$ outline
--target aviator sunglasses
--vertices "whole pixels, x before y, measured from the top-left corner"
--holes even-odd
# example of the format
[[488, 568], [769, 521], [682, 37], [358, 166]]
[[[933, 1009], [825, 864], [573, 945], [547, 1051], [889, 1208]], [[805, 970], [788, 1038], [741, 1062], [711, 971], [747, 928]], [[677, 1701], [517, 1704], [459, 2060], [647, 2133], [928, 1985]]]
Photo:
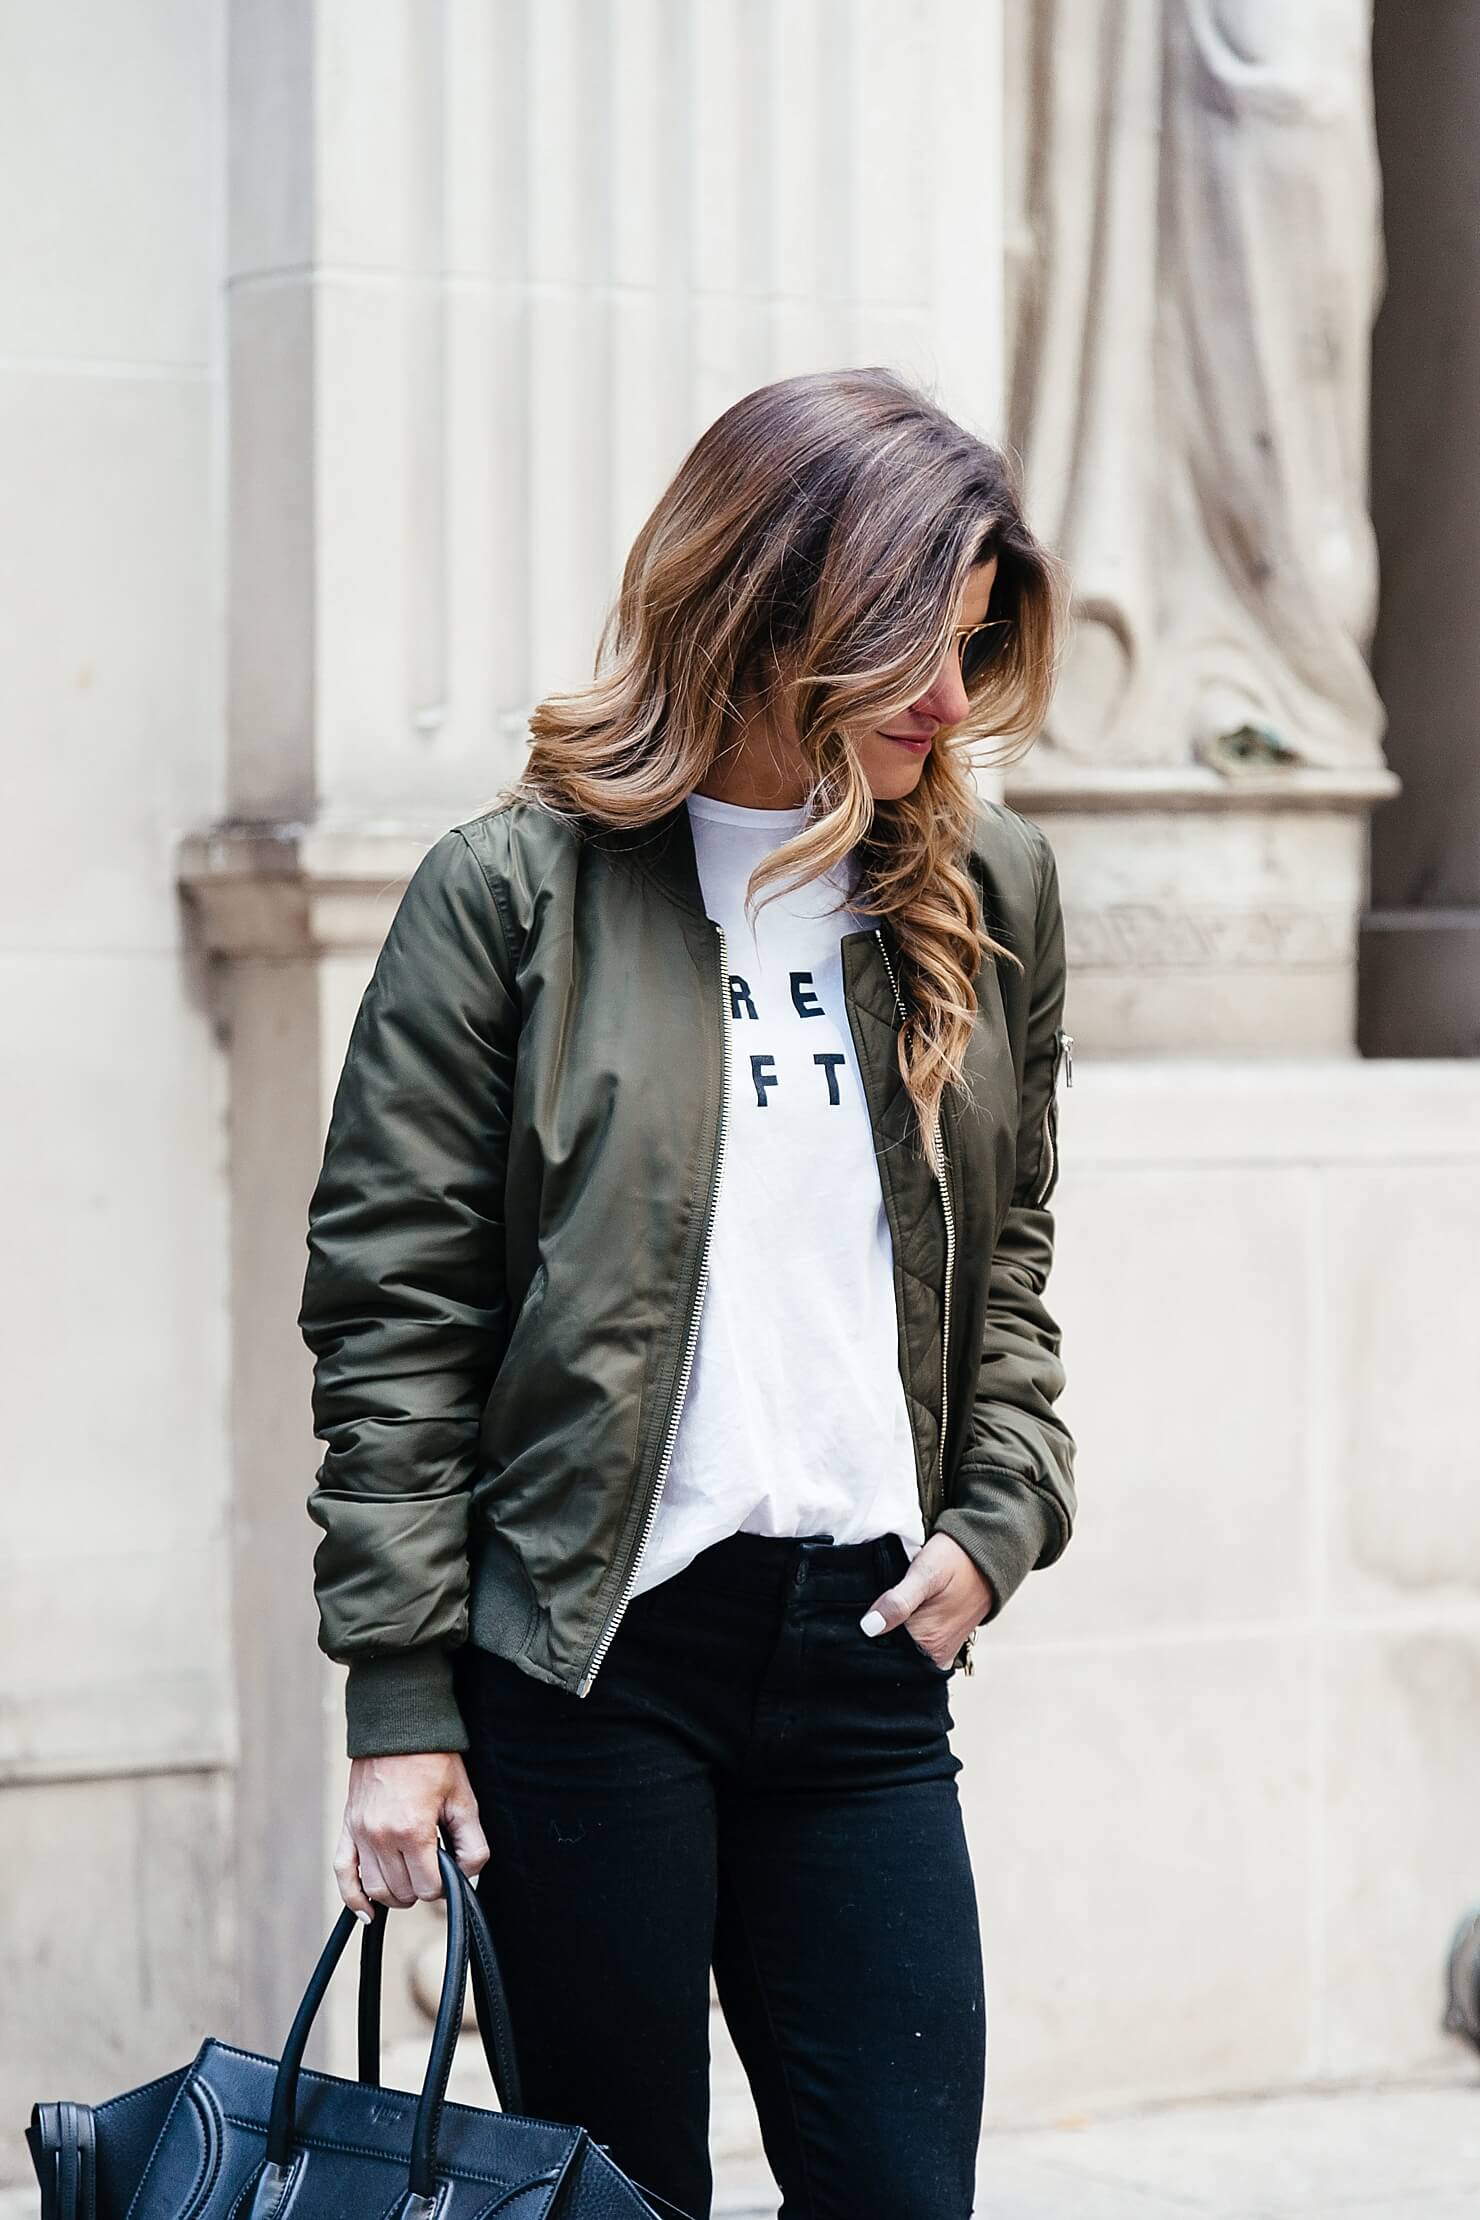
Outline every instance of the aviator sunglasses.
[[1010, 629], [1010, 618], [989, 618], [973, 626], [957, 628], [953, 636], [957, 644], [962, 681], [968, 690], [980, 682], [999, 653]]

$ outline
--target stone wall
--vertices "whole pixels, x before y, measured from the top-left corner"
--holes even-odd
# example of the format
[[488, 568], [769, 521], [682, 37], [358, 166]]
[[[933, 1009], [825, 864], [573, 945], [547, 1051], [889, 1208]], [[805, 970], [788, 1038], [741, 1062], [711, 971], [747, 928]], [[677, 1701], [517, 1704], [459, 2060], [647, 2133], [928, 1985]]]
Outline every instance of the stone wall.
[[227, 1103], [207, 959], [185, 929], [174, 881], [178, 832], [222, 807], [220, 232], [225, 9], [199, 0], [156, 0], [127, 9], [74, 1], [8, 14], [0, 147], [0, 568], [0, 733], [6, 772], [0, 827], [0, 1007], [7, 1145], [1, 1162], [4, 1546], [0, 1554], [0, 1993], [0, 2166], [30, 2171], [18, 2134], [36, 2097], [105, 2095], [176, 2063], [234, 2009], [235, 1912], [228, 1342]]
[[1472, 1064], [1157, 1063], [1101, 1066], [1076, 1057], [1074, 1090], [1064, 1098], [1056, 1300], [1070, 1380], [1064, 1406], [1080, 1438], [1080, 1522], [1069, 1553], [1018, 1593], [957, 1700], [964, 1785], [988, 1936], [992, 2106], [999, 2121], [1132, 2101], [1370, 2075], [1473, 2073], [1473, 2059], [1440, 2032], [1445, 1954], [1458, 1918], [1480, 1893], [1480, 1779], [1472, 1759], [1480, 1686], [1480, 1382], [1473, 1356], [1480, 1227], [1480, 1074]]

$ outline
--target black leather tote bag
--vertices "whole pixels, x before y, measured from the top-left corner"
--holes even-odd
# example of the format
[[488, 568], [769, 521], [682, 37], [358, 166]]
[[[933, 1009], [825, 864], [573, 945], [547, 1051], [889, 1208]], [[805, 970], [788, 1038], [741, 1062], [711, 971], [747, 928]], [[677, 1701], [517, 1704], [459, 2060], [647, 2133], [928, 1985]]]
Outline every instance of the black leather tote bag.
[[[308, 1983], [279, 2061], [207, 2037], [189, 2066], [99, 2106], [38, 2102], [26, 2134], [41, 2185], [41, 2220], [629, 2220], [655, 2220], [655, 2208], [583, 2128], [524, 2117], [506, 2003], [492, 1938], [475, 1892], [442, 1842], [437, 1855], [447, 1907], [447, 1945], [443, 1981], [425, 2078], [419, 2097], [379, 2086], [380, 2001], [386, 1906], [365, 1926], [345, 1907]], [[357, 2081], [304, 2069], [302, 2059], [315, 2016], [351, 1934], [361, 1926]], [[470, 1952], [477, 2021], [501, 2111], [447, 2102], [445, 2092], [464, 2007]]]

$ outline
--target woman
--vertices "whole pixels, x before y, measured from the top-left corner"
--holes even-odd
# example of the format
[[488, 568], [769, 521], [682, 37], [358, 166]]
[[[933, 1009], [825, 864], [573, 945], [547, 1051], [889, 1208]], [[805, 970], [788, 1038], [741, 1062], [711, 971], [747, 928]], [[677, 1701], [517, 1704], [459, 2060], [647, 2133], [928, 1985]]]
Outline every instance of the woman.
[[335, 1874], [356, 1911], [438, 1896], [438, 1823], [487, 1908], [507, 1978], [529, 2110], [584, 2124], [665, 2212], [709, 2213], [707, 2006], [710, 1970], [751, 2083], [786, 2215], [958, 2220], [970, 2212], [986, 2066], [978, 1923], [949, 1742], [949, 1676], [1028, 1571], [1062, 1553], [1075, 1507], [1057, 1330], [1042, 1301], [1050, 1260], [1065, 957], [1053, 854], [1034, 826], [976, 797], [963, 752], [971, 737], [1032, 738], [1047, 705], [1065, 606], [1059, 567], [1028, 533], [1002, 458], [894, 374], [866, 370], [783, 379], [738, 401], [697, 442], [634, 543], [591, 685], [541, 704], [524, 773], [488, 810], [443, 835], [412, 876], [354, 1024], [311, 1212], [302, 1331], [314, 1354], [320, 1646], [346, 1665], [350, 1788]]

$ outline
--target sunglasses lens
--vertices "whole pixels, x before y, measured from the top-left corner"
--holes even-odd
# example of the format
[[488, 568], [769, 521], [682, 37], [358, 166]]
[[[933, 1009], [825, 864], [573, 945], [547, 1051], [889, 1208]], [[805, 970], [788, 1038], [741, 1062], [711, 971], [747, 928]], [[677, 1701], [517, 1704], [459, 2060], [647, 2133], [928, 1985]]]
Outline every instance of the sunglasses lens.
[[963, 638], [961, 650], [961, 672], [963, 681], [969, 688], [982, 678], [999, 651], [1004, 635], [1002, 623], [994, 622], [978, 628]]

